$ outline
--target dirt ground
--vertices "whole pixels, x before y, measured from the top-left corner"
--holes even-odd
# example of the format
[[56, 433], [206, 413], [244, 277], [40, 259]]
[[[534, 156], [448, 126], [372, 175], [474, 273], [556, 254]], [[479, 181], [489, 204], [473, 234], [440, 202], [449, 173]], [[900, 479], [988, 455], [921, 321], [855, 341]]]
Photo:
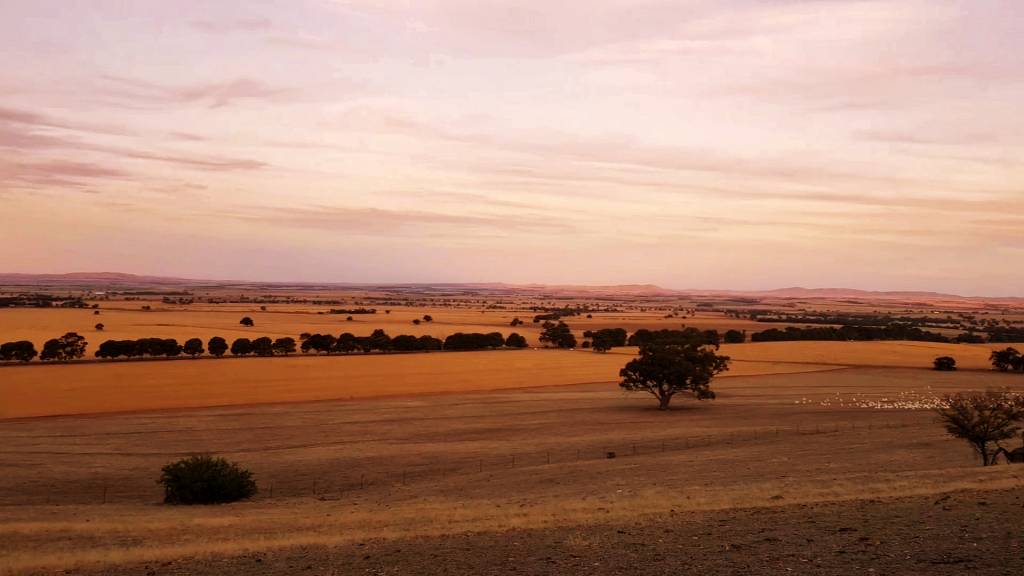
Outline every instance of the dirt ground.
[[[0, 566], [13, 574], [68, 569], [117, 574], [332, 574], [461, 573], [676, 573], [687, 570], [715, 573], [758, 572], [848, 573], [855, 565], [881, 573], [1012, 573], [1024, 528], [1018, 498], [1024, 488], [1024, 466], [980, 467], [964, 444], [946, 436], [928, 408], [930, 399], [945, 391], [1024, 385], [1018, 375], [978, 371], [947, 373], [901, 368], [852, 368], [819, 372], [723, 378], [715, 383], [720, 397], [712, 403], [680, 402], [677, 409], [659, 413], [650, 398], [624, 395], [611, 383], [386, 398], [21, 419], [0, 421]], [[220, 507], [182, 508], [161, 506], [155, 481], [161, 465], [184, 454], [206, 451], [224, 455], [253, 470], [262, 491], [253, 501]], [[950, 495], [949, 512], [931, 503]]]
[[211, 573], [262, 576], [295, 573], [318, 575], [371, 574], [437, 575], [560, 574], [616, 575], [623, 574], [801, 574], [840, 575], [857, 574], [916, 575], [1014, 575], [1024, 572], [1024, 496], [1020, 490], [962, 491], [949, 494], [750, 509], [739, 509], [688, 514], [680, 512], [639, 518], [633, 521], [491, 532], [470, 532], [440, 536], [373, 540], [339, 546], [303, 546], [272, 552], [255, 552], [223, 558], [190, 559], [70, 572], [74, 574], [108, 574], [114, 576]]

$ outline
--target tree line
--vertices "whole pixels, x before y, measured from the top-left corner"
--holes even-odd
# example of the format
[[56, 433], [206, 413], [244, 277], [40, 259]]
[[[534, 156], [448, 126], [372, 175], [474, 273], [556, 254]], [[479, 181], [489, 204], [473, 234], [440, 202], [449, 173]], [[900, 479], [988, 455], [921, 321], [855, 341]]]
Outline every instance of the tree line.
[[[301, 344], [291, 337], [270, 338], [266, 336], [255, 338], [240, 337], [230, 343], [222, 337], [214, 336], [205, 343], [200, 338], [191, 338], [182, 343], [173, 338], [142, 338], [131, 340], [105, 340], [97, 348], [93, 355], [98, 359], [171, 358], [186, 356], [194, 358], [207, 353], [213, 357], [221, 357], [229, 353], [233, 356], [286, 356], [296, 352], [326, 354], [342, 353], [457, 351], [465, 351], [528, 347], [525, 336], [513, 332], [506, 337], [501, 332], [483, 333], [453, 333], [443, 340], [427, 335], [418, 336], [405, 334], [391, 337], [383, 329], [378, 329], [368, 336], [358, 336], [347, 332], [340, 335], [302, 333], [300, 337]], [[87, 342], [83, 336], [70, 332], [61, 337], [48, 340], [39, 354], [32, 342], [23, 340], [0, 344], [0, 362], [29, 362], [38, 357], [42, 362], [75, 360], [85, 357]]]
[[941, 334], [902, 324], [894, 324], [886, 326], [852, 326], [846, 325], [839, 327], [818, 326], [801, 328], [791, 326], [781, 330], [776, 328], [769, 329], [751, 334], [751, 342], [796, 341], [861, 341], [894, 340], [953, 343], [953, 340]]

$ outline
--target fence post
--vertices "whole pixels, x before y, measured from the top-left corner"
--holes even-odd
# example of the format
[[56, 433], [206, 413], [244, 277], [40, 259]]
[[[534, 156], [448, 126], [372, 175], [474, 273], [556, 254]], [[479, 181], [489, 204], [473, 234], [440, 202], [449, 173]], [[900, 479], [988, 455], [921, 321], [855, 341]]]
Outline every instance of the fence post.
[[365, 475], [361, 474], [360, 479], [360, 489], [364, 489], [365, 487]]
[[105, 486], [103, 487], [102, 504], [106, 504], [107, 502], [107, 496], [108, 488], [109, 487]]

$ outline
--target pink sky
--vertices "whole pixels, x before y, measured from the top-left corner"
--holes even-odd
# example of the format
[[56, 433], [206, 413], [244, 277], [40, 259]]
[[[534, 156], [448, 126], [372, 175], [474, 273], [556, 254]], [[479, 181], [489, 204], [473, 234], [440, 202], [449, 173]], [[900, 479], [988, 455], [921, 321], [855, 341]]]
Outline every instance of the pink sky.
[[570, 283], [654, 283], [673, 288], [770, 288], [789, 285], [932, 290], [970, 294], [1024, 295], [1024, 12], [1016, 2], [985, 0], [564, 1], [298, 0], [232, 2], [65, 0], [0, 2], [0, 272], [120, 271], [188, 277], [350, 282], [475, 281]]

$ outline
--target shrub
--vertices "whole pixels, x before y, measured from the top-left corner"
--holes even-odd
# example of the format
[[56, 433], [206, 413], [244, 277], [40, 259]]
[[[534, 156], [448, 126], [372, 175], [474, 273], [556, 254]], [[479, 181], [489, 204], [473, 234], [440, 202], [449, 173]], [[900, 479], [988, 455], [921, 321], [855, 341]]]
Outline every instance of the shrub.
[[211, 504], [228, 503], [250, 498], [257, 493], [257, 487], [251, 472], [223, 458], [209, 455], [195, 455], [164, 466], [158, 484], [162, 485], [165, 491], [164, 502], [168, 504]]
[[933, 364], [933, 369], [939, 371], [956, 371], [956, 361], [953, 357], [947, 356], [942, 356], [934, 359]]
[[242, 318], [239, 322], [239, 324], [245, 326], [250, 327], [254, 326], [254, 322], [251, 317], [246, 316]]
[[505, 347], [516, 348], [524, 348], [528, 346], [527, 341], [525, 337], [517, 333], [513, 332], [506, 338], [505, 343]]

